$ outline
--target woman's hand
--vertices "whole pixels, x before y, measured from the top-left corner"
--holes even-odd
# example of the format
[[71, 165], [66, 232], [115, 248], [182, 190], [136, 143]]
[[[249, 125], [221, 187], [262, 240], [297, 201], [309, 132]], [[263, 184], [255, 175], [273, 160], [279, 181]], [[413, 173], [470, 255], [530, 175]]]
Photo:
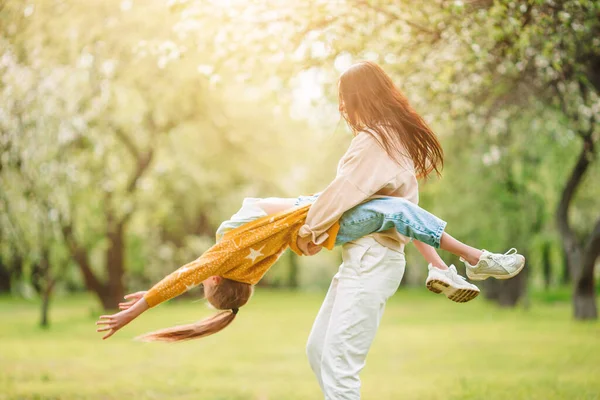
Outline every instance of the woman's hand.
[[321, 251], [323, 246], [317, 245], [311, 242], [309, 242], [308, 245], [308, 255], [311, 256], [316, 254], [320, 252]]
[[297, 246], [302, 252], [305, 255], [311, 256], [317, 254], [322, 248], [322, 246], [317, 245], [313, 243], [312, 242], [309, 236], [305, 236], [307, 237], [298, 237], [297, 242]]
[[130, 301], [119, 303], [119, 309], [122, 310], [126, 310], [130, 308], [132, 306], [139, 300], [148, 292], [146, 291], [138, 291], [138, 292], [130, 294], [129, 294], [123, 297], [128, 300]]
[[[97, 329], [97, 332], [108, 332], [102, 339], [104, 340], [110, 337], [120, 329], [136, 318], [149, 308], [147, 303], [142, 294], [132, 306], [129, 306], [124, 310], [112, 315], [102, 315], [96, 323], [96, 325], [103, 326]], [[133, 296], [138, 295], [139, 292], [131, 295]]]

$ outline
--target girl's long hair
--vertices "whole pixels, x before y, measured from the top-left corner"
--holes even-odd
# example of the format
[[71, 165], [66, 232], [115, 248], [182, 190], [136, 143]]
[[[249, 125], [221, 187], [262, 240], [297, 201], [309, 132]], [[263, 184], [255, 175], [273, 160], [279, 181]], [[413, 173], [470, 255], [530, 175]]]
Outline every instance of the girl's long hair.
[[443, 164], [443, 150], [436, 136], [427, 124], [413, 109], [406, 98], [378, 64], [368, 61], [364, 61], [353, 65], [340, 77], [339, 86], [339, 102], [340, 112], [351, 128], [355, 135], [362, 131], [371, 135], [376, 139], [391, 158], [400, 163], [402, 155], [410, 157], [414, 164], [416, 175], [420, 177], [426, 177], [433, 171], [440, 175]]
[[235, 318], [239, 308], [246, 304], [253, 292], [253, 286], [249, 284], [235, 281], [221, 277], [221, 282], [210, 289], [205, 288], [205, 296], [211, 305], [220, 310], [224, 310], [212, 316], [191, 324], [177, 326], [160, 330], [139, 336], [137, 340], [148, 342], [154, 341], [173, 342], [195, 339], [211, 335], [220, 331], [229, 325]]

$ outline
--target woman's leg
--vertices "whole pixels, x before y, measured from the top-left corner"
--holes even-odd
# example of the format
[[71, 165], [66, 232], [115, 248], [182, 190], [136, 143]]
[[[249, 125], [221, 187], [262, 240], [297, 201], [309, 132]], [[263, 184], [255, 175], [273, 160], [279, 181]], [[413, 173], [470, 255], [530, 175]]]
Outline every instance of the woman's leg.
[[345, 245], [343, 249], [343, 263], [339, 272], [335, 299], [332, 306], [328, 326], [323, 341], [320, 367], [323, 391], [327, 400], [360, 400], [360, 389], [361, 385], [359, 375], [365, 364], [366, 357], [379, 325], [387, 300], [397, 289], [404, 273], [405, 261], [403, 254], [379, 245], [372, 237], [368, 236]]
[[[321, 364], [324, 342], [327, 332], [331, 315], [335, 301], [340, 272], [338, 272], [333, 278], [327, 294], [314, 322], [307, 342], [306, 351], [309, 363], [317, 379], [322, 391], [324, 390], [321, 374]], [[341, 271], [344, 267], [343, 263], [338, 270]]]

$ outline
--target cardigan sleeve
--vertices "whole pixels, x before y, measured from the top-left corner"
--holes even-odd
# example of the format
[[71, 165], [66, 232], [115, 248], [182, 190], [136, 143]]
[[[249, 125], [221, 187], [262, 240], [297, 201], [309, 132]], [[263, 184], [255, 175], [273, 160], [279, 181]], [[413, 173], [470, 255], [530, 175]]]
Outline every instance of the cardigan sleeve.
[[151, 288], [144, 296], [149, 307], [153, 307], [165, 301], [175, 297], [198, 285], [211, 276], [221, 274], [222, 261], [218, 251], [211, 251], [210, 249], [197, 259], [184, 265], [167, 276]]

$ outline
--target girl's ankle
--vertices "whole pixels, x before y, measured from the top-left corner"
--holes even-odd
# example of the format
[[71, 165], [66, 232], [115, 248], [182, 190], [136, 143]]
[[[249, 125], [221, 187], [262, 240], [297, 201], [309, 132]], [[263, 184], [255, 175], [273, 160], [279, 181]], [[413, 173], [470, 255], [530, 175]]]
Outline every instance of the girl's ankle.
[[467, 261], [471, 266], [474, 266], [478, 264], [480, 257], [477, 257], [471, 256], [469, 257], [463, 257], [463, 259]]

